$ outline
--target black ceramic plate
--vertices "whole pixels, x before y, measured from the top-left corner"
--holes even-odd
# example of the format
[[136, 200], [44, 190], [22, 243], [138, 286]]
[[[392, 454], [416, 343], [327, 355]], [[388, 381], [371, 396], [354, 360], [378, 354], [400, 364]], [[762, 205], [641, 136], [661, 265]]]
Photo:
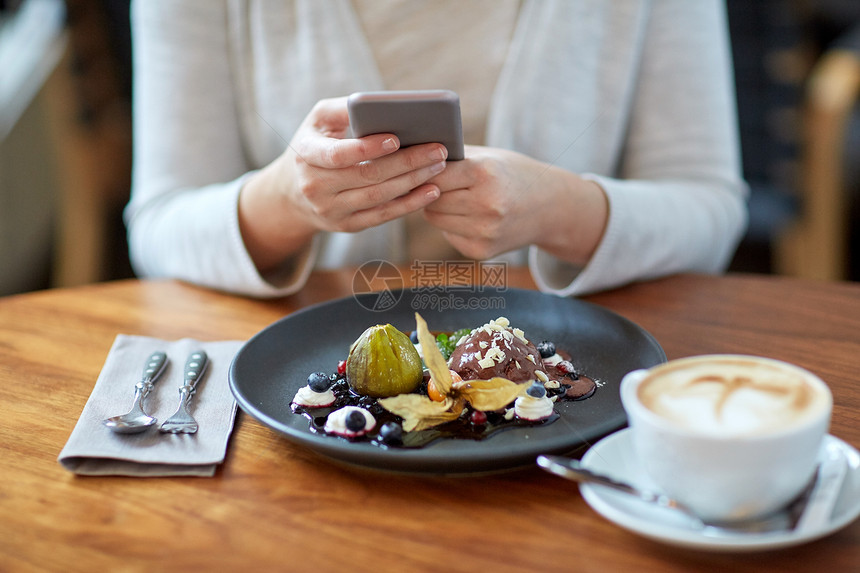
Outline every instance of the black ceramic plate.
[[[425, 473], [458, 474], [498, 471], [533, 464], [537, 455], [571, 451], [627, 424], [619, 394], [619, 382], [627, 372], [665, 361], [665, 353], [653, 337], [636, 324], [604, 308], [575, 299], [558, 297], [527, 290], [512, 289], [459, 293], [406, 289], [383, 294], [363, 294], [310, 307], [277, 321], [250, 339], [236, 355], [229, 371], [229, 385], [241, 408], [260, 422], [284, 434], [287, 438], [319, 453], [344, 462], [386, 470]], [[369, 325], [390, 323], [406, 333], [414, 329], [416, 308], [434, 331], [451, 331], [464, 327], [473, 328], [504, 315], [532, 341], [551, 340], [571, 353], [577, 370], [601, 384], [593, 396], [583, 401], [557, 403], [558, 420], [545, 426], [508, 429], [484, 440], [442, 439], [420, 449], [390, 449], [310, 432], [306, 417], [291, 412], [290, 401], [312, 371], [334, 371], [339, 360], [345, 359], [350, 345]], [[441, 303], [457, 309], [438, 310]]]

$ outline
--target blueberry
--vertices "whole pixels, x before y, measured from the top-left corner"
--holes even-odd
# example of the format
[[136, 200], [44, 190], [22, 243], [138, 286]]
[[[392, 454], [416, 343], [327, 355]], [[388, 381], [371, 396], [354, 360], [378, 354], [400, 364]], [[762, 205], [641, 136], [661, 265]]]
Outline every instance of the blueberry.
[[317, 393], [321, 393], [326, 391], [331, 387], [331, 382], [328, 375], [323, 372], [314, 372], [308, 376], [307, 383], [311, 390]]
[[546, 390], [544, 386], [539, 382], [535, 382], [527, 389], [526, 394], [534, 398], [543, 398], [546, 394]]
[[556, 354], [556, 347], [554, 343], [550, 341], [545, 340], [537, 344], [537, 348], [542, 358], [548, 358]]
[[395, 422], [388, 422], [381, 426], [379, 432], [379, 436], [383, 443], [390, 444], [400, 443], [402, 440], [402, 429], [401, 425]]
[[346, 429], [352, 432], [358, 432], [364, 430], [366, 423], [365, 415], [360, 410], [353, 410], [348, 413], [345, 419], [345, 425]]
[[410, 341], [414, 344], [418, 344], [419, 342], [417, 330], [413, 330], [410, 334]]

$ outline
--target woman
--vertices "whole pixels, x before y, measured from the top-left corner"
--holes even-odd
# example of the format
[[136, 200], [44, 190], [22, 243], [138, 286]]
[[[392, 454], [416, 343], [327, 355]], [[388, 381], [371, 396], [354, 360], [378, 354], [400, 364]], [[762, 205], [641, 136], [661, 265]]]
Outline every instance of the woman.
[[[132, 199], [126, 211], [132, 260], [141, 276], [168, 276], [252, 296], [280, 296], [299, 290], [311, 269], [360, 264], [373, 258], [393, 261], [466, 257], [527, 263], [540, 289], [564, 295], [581, 294], [680, 271], [720, 272], [726, 266], [746, 225], [745, 186], [741, 179], [729, 48], [723, 5], [712, 1], [489, 0], [417, 2], [400, 0], [186, 1], [133, 4], [135, 52], [135, 161]], [[384, 134], [350, 140], [344, 95], [358, 91], [445, 88], [460, 92], [467, 148], [465, 161], [445, 162], [446, 150], [436, 143], [400, 149], [397, 138]]]

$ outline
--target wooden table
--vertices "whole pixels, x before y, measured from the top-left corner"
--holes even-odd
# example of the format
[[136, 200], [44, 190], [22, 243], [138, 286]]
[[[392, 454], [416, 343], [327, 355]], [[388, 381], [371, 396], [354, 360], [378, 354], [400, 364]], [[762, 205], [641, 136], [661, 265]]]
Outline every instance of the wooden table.
[[[75, 477], [55, 461], [87, 399], [117, 332], [170, 339], [193, 337], [205, 340], [247, 338], [272, 322], [308, 304], [351, 294], [352, 272], [316, 273], [302, 294], [274, 301], [254, 301], [173, 282], [126, 281], [20, 295], [0, 300], [0, 571], [88, 571], [120, 569], [134, 571], [529, 571], [856, 571], [860, 561], [860, 521], [820, 541], [774, 552], [728, 555], [673, 548], [631, 534], [600, 517], [583, 501], [575, 485], [533, 468], [477, 479], [395, 475], [341, 466], [293, 444], [240, 412], [225, 462], [214, 478]], [[860, 446], [860, 285], [814, 282], [759, 276], [712, 277], [684, 275], [586, 297], [640, 324], [657, 338], [670, 358], [710, 352], [754, 353], [790, 360], [819, 373], [831, 386], [836, 397], [831, 432], [855, 447]], [[534, 287], [526, 272], [510, 270], [508, 286]]]

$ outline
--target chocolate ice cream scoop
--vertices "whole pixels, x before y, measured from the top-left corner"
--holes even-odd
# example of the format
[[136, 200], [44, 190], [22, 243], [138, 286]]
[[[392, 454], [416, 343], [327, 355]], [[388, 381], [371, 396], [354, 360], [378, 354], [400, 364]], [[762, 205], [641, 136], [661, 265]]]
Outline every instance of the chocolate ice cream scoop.
[[517, 383], [529, 382], [537, 378], [535, 370], [544, 370], [540, 354], [534, 345], [526, 339], [521, 330], [510, 328], [507, 319], [500, 318], [474, 330], [458, 344], [451, 356], [449, 364], [451, 369], [458, 373], [464, 380], [482, 379], [486, 380], [495, 377], [502, 377]]

